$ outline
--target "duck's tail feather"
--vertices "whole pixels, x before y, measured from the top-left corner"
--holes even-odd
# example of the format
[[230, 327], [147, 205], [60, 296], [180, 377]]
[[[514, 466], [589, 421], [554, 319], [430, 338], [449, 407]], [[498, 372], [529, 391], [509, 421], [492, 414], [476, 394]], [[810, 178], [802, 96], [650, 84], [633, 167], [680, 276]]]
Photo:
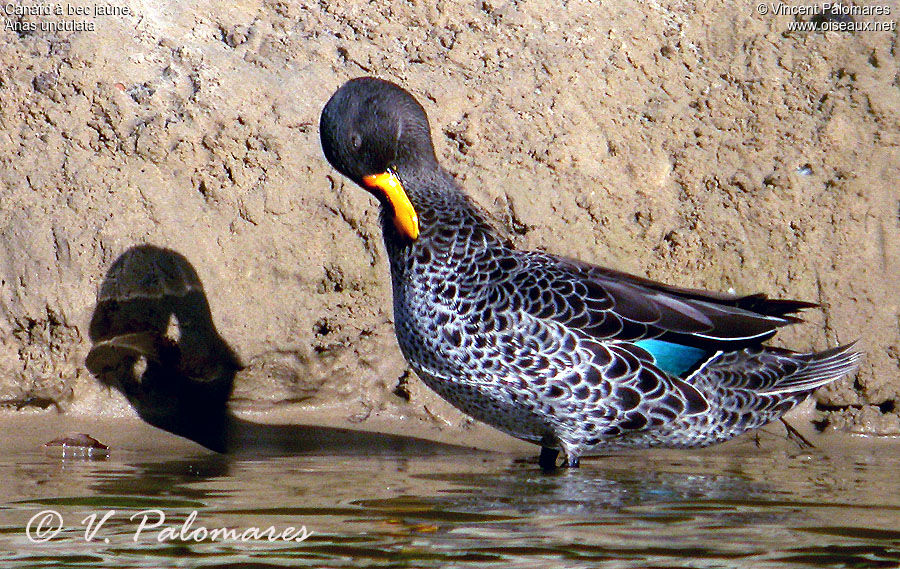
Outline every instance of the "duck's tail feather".
[[844, 345], [820, 352], [805, 354], [792, 354], [791, 358], [797, 367], [795, 371], [781, 378], [761, 393], [768, 394], [783, 394], [809, 392], [856, 370], [863, 354], [853, 349], [856, 342]]

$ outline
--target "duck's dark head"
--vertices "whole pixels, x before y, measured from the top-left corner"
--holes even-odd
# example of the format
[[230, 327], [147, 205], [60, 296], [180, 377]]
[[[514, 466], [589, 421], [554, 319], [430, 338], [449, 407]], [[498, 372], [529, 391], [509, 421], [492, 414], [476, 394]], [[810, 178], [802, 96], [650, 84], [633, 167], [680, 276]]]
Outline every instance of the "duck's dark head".
[[425, 111], [415, 98], [402, 88], [390, 82], [370, 77], [348, 80], [330, 99], [323, 110], [320, 121], [320, 135], [324, 154], [333, 167], [378, 198], [392, 217], [395, 227], [403, 235], [414, 241], [419, 235], [418, 215], [401, 180], [419, 177], [439, 168], [434, 153], [428, 120]]

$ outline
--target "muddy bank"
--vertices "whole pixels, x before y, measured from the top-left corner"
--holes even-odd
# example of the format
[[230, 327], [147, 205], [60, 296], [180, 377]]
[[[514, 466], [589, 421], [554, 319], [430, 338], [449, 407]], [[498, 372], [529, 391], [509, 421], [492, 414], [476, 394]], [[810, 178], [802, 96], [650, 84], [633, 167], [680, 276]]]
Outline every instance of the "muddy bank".
[[[542, 249], [609, 265], [677, 285], [799, 298], [822, 303], [805, 324], [781, 333], [779, 342], [796, 349], [820, 349], [859, 338], [867, 356], [858, 374], [818, 393], [820, 425], [867, 433], [900, 434], [900, 338], [899, 95], [895, 32], [789, 32], [790, 17], [762, 16], [741, 3], [569, 3], [564, 10], [549, 2], [448, 2], [389, 7], [271, 2], [202, 2], [189, 6], [174, 2], [124, 2], [129, 14], [85, 17], [3, 14], [0, 49], [0, 401], [6, 409], [57, 408], [73, 414], [123, 415], [140, 395], [108, 387], [110, 374], [147, 375], [176, 356], [178, 373], [218, 387], [233, 387], [231, 406], [245, 411], [287, 406], [326, 407], [341, 419], [363, 424], [381, 415], [463, 432], [472, 424], [430, 393], [407, 369], [393, 340], [387, 267], [372, 200], [328, 168], [318, 147], [318, 113], [330, 94], [349, 77], [373, 74], [398, 81], [420, 97], [430, 115], [440, 158], [521, 247]], [[134, 321], [180, 345], [181, 357], [144, 337], [113, 340]], [[93, 22], [93, 31], [44, 31], [50, 21]], [[111, 301], [127, 307], [130, 320], [112, 318]]]

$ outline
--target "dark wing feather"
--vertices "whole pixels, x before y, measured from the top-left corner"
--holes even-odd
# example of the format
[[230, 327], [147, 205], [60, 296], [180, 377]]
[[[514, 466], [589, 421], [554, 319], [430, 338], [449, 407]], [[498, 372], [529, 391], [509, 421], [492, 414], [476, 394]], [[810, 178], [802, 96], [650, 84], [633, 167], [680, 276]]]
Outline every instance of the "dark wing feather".
[[577, 261], [535, 252], [516, 252], [515, 265], [507, 274], [506, 284], [521, 302], [521, 309], [539, 318], [550, 319], [598, 338], [632, 341], [648, 338], [657, 338], [709, 349], [736, 349], [743, 346], [758, 344], [773, 335], [777, 328], [801, 321], [790, 313], [816, 305], [800, 301], [767, 299], [764, 295], [737, 296], [669, 286], [643, 278]]
[[769, 299], [765, 294], [737, 295], [673, 286], [653, 281], [649, 279], [602, 267], [590, 265], [576, 260], [560, 259], [564, 263], [573, 265], [594, 275], [601, 275], [607, 279], [620, 280], [632, 283], [648, 289], [659, 291], [679, 297], [739, 308], [761, 315], [780, 316], [795, 323], [803, 320], [789, 315], [804, 309], [819, 307], [816, 303], [795, 300]]

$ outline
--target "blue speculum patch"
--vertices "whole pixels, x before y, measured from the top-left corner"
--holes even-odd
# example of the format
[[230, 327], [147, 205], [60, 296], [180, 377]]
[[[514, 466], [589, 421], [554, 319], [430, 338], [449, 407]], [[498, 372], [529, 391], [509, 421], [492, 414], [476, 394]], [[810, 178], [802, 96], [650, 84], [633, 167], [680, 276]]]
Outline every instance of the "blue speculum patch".
[[635, 342], [636, 345], [650, 353], [654, 358], [657, 367], [674, 376], [680, 377], [706, 357], [708, 352], [703, 349], [655, 339], [648, 339]]

